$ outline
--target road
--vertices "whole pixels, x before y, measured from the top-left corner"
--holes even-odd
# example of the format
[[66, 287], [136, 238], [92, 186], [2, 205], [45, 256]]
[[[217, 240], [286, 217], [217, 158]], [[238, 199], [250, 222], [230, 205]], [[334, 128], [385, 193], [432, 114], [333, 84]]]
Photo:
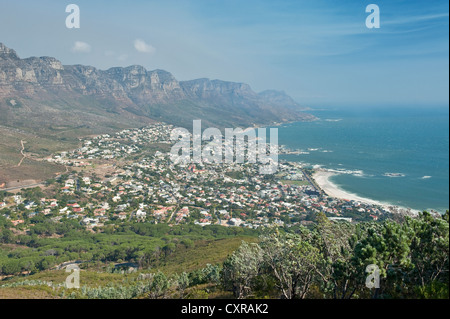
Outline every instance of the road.
[[303, 169], [302, 171], [305, 177], [313, 188], [318, 192], [322, 194], [323, 194], [323, 190], [319, 187], [317, 185]]
[[37, 184], [32, 184], [28, 185], [15, 187], [9, 188], [0, 188], [0, 191], [6, 191], [6, 192], [15, 190], [19, 190], [21, 189], [35, 187], [42, 186], [46, 185], [43, 183], [35, 183]]

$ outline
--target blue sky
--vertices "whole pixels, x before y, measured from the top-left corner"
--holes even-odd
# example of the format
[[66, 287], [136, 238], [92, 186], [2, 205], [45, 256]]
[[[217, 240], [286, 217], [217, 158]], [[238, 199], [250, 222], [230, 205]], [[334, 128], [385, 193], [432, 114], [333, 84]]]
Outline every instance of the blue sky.
[[[144, 65], [148, 70], [163, 69], [172, 72], [180, 81], [203, 77], [249, 83], [255, 91], [270, 89], [284, 90], [305, 106], [369, 106], [384, 105], [425, 106], [448, 105], [449, 93], [449, 1], [353, 0], [328, 1], [278, 0], [230, 0], [86, 1], [82, 0], [58, 1], [0, 0], [0, 41], [15, 49], [21, 57], [38, 56], [54, 56], [66, 64], [85, 64], [105, 69], [115, 66]], [[77, 4], [81, 11], [81, 29], [67, 29], [65, 6], [71, 3]], [[366, 29], [366, 5], [376, 3], [381, 10], [381, 29]]]

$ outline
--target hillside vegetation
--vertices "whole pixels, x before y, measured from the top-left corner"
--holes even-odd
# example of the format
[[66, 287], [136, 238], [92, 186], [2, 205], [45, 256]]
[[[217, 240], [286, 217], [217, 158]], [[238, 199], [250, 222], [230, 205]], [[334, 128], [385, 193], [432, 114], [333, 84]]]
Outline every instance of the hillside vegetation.
[[[2, 274], [8, 276], [0, 284], [0, 297], [13, 298], [20, 296], [30, 298], [223, 298], [341, 299], [388, 298], [448, 298], [449, 236], [449, 213], [439, 219], [425, 212], [416, 218], [405, 217], [403, 221], [390, 221], [355, 224], [331, 222], [320, 213], [313, 227], [278, 228], [255, 231], [217, 226], [201, 228], [189, 225], [170, 227], [166, 225], [129, 224], [114, 230], [110, 229], [98, 234], [87, 234], [76, 225], [68, 222], [54, 229], [49, 225], [35, 226], [29, 235], [15, 235], [6, 231], [7, 222], [3, 219], [2, 243], [0, 262]], [[67, 273], [53, 267], [68, 260], [81, 260], [81, 289], [65, 289], [64, 284]], [[375, 265], [379, 275], [379, 288], [367, 288], [369, 265]], [[116, 267], [123, 262], [134, 263], [135, 269]], [[64, 235], [58, 239], [52, 238], [55, 234]]]

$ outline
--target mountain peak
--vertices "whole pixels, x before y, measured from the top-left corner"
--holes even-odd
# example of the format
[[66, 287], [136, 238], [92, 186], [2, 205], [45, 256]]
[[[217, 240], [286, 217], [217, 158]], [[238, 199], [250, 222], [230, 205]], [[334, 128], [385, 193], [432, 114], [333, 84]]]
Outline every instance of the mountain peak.
[[9, 48], [2, 43], [0, 41], [0, 59], [19, 59], [18, 55], [17, 54], [14, 50]]
[[291, 97], [283, 91], [273, 90], [266, 90], [260, 93], [257, 95], [266, 101], [271, 103], [274, 105], [287, 107], [291, 109], [303, 110], [307, 110], [310, 108], [304, 107], [303, 107], [298, 103]]

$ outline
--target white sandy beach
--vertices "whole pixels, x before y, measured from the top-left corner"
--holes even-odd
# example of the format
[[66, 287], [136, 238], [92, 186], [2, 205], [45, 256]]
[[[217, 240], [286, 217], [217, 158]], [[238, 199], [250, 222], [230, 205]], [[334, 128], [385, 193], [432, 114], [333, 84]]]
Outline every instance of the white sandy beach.
[[[346, 200], [352, 200], [368, 204], [381, 206], [385, 209], [389, 211], [394, 212], [400, 210], [405, 211], [409, 210], [407, 208], [395, 206], [388, 203], [385, 203], [370, 199], [361, 197], [355, 194], [350, 193], [343, 190], [329, 180], [332, 176], [339, 175], [335, 172], [322, 169], [318, 169], [312, 176], [318, 185], [328, 196]], [[418, 213], [412, 210], [411, 210], [412, 213]]]

